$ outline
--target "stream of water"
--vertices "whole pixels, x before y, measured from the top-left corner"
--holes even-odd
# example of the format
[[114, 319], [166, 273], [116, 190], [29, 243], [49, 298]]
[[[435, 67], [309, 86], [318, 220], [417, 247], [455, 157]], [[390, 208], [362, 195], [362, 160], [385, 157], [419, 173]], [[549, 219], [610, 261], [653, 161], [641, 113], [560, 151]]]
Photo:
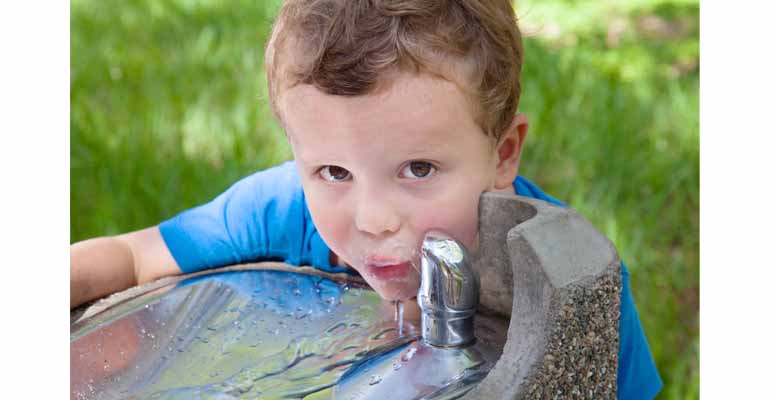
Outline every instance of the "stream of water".
[[403, 334], [403, 324], [404, 304], [400, 300], [396, 300], [395, 305], [395, 320], [397, 321], [398, 325], [398, 333], [399, 337], [404, 335]]

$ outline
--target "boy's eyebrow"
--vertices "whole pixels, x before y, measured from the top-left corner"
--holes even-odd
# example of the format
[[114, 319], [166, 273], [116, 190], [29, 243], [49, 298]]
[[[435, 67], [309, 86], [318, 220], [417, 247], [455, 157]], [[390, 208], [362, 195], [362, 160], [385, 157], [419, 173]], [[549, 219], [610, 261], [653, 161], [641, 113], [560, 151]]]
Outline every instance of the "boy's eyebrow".
[[[401, 153], [404, 161], [417, 159], [430, 158], [447, 145], [443, 140], [427, 142], [417, 145], [400, 145], [394, 149]], [[301, 159], [303, 165], [307, 168], [313, 168], [324, 165], [333, 165], [340, 164], [334, 155], [321, 155], [323, 156], [310, 155], [300, 152], [294, 154], [295, 159]]]

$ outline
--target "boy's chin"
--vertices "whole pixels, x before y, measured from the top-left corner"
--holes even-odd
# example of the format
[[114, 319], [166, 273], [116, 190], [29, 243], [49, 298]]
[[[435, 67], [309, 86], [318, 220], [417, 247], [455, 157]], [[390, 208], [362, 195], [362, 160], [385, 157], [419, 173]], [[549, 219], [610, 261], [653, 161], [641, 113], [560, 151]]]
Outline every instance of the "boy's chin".
[[377, 282], [373, 284], [369, 283], [377, 293], [384, 299], [390, 301], [404, 301], [416, 297], [419, 287], [419, 280], [417, 283], [409, 282], [389, 281], [391, 282]]

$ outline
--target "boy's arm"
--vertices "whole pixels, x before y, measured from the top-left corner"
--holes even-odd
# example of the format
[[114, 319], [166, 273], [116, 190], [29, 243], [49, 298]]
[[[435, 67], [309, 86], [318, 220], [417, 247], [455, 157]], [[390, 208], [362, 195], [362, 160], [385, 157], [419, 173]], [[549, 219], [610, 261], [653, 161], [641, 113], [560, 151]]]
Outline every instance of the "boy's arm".
[[72, 244], [70, 250], [71, 263], [70, 278], [71, 309], [88, 301], [140, 284], [152, 281], [162, 277], [181, 274], [181, 270], [169, 251], [156, 225], [145, 229], [116, 236], [95, 238]]

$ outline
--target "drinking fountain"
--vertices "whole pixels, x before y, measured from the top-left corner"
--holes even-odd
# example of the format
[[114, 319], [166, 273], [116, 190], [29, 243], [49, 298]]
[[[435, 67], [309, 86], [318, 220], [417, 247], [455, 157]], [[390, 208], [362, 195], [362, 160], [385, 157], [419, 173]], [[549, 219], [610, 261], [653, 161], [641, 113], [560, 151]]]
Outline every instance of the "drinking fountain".
[[434, 230], [426, 233], [421, 246], [421, 284], [416, 298], [421, 312], [421, 339], [381, 356], [371, 358], [350, 369], [333, 390], [334, 398], [342, 400], [365, 399], [374, 400], [407, 399], [442, 399], [457, 398], [473, 388], [491, 369], [500, 353], [490, 345], [477, 340], [475, 336], [474, 319], [479, 302], [479, 275], [471, 266], [471, 255], [462, 244], [441, 231]]
[[381, 299], [360, 277], [270, 262], [233, 266], [163, 279], [118, 293], [71, 312], [71, 397], [78, 399], [298, 398], [311, 399], [509, 399], [570, 397], [615, 398], [621, 277], [619, 256], [611, 242], [574, 210], [511, 194], [483, 193], [480, 203], [479, 249], [473, 254], [441, 231], [427, 233], [422, 248], [421, 285], [417, 299], [420, 316], [406, 321], [402, 332], [393, 317], [393, 305]]

